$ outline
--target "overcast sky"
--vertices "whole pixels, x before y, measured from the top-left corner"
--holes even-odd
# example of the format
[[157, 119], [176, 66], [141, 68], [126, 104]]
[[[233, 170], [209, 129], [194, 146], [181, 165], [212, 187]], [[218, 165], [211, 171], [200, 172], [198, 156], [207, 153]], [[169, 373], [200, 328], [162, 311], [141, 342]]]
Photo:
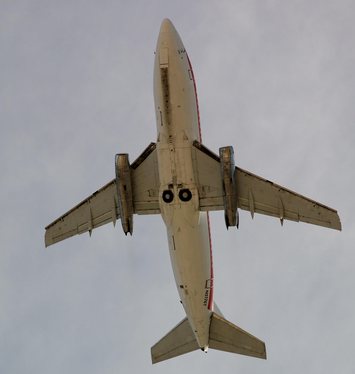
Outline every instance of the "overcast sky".
[[[0, 0], [0, 7], [0, 209], [0, 372], [5, 374], [42, 373], [108, 374], [127, 373], [313, 373], [355, 373], [355, 308], [355, 221], [354, 216], [355, 98], [355, 4], [352, 0], [286, 1], [239, 0], [229, 1], [100, 1]], [[44, 249], [44, 227], [114, 177], [114, 154], [127, 151], [132, 162], [156, 136], [152, 86], [154, 51], [161, 21], [168, 16], [179, 32], [191, 59], [197, 83], [203, 139], [206, 146], [217, 152], [220, 146], [234, 145], [237, 165], [338, 209], [343, 226], [342, 233], [310, 225], [285, 222], [283, 229], [277, 220], [241, 212], [240, 230], [225, 230], [223, 212], [211, 214], [215, 275], [215, 298], [225, 317], [266, 342], [268, 357], [266, 361], [210, 350], [207, 355], [199, 351], [152, 366], [149, 348], [184, 317], [172, 274], [164, 225], [159, 216], [135, 217], [133, 237], [125, 237], [119, 225], [102, 227], [90, 235], [76, 237]]]

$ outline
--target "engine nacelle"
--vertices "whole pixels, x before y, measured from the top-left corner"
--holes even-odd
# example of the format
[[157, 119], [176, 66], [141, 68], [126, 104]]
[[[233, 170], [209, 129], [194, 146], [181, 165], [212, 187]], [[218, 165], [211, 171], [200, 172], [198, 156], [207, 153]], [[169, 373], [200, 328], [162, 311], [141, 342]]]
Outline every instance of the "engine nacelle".
[[232, 146], [225, 147], [221, 147], [219, 151], [221, 170], [222, 181], [224, 193], [224, 201], [225, 221], [227, 230], [229, 226], [239, 226], [239, 217], [237, 209], [237, 186], [235, 166], [234, 159], [234, 151]]
[[129, 161], [128, 154], [116, 154], [115, 160], [116, 182], [118, 197], [118, 202], [120, 213], [121, 222], [124, 233], [127, 235], [128, 231], [132, 236], [133, 230], [133, 199], [131, 177], [131, 171]]

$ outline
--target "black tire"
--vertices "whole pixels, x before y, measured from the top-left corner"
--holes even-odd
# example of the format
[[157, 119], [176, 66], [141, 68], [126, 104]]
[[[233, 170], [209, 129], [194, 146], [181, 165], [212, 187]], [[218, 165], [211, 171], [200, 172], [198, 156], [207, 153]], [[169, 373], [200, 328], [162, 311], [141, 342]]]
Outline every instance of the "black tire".
[[179, 197], [181, 201], [186, 202], [190, 200], [191, 200], [192, 196], [192, 194], [190, 190], [188, 189], [181, 189], [179, 192]]
[[172, 191], [170, 190], [164, 190], [162, 194], [162, 198], [165, 203], [171, 203], [173, 201], [174, 197], [174, 195]]

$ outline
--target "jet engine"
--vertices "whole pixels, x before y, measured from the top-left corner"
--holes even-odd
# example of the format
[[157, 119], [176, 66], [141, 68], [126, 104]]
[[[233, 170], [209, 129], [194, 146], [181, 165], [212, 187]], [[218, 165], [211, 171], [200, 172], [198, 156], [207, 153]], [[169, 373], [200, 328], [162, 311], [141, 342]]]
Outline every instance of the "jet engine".
[[132, 235], [133, 229], [133, 199], [131, 179], [131, 172], [129, 163], [128, 154], [116, 154], [115, 160], [116, 182], [118, 197], [118, 202], [119, 208], [122, 227], [126, 236], [128, 232]]
[[237, 208], [237, 186], [235, 166], [234, 159], [234, 151], [232, 146], [225, 147], [221, 147], [219, 151], [221, 170], [221, 174], [224, 193], [224, 203], [225, 221], [227, 230], [229, 226], [239, 226], [239, 216]]

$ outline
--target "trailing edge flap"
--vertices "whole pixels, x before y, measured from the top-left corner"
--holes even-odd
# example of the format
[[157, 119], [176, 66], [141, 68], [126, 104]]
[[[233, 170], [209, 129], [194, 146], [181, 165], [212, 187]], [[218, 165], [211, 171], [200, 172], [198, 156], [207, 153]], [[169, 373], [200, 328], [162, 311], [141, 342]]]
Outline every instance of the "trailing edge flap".
[[[249, 211], [253, 217], [255, 212], [261, 214], [275, 217], [280, 219], [281, 223], [285, 220], [300, 221], [334, 229], [341, 230], [341, 223], [337, 211], [322, 204], [299, 194], [279, 185], [240, 168], [236, 167], [236, 174], [237, 204], [238, 208]], [[223, 198], [224, 194], [222, 182], [221, 170], [219, 157], [200, 143], [195, 140], [194, 145], [195, 150], [194, 155], [195, 170], [199, 187], [200, 207], [201, 211], [218, 210], [224, 210], [224, 205]]]
[[151, 143], [136, 160], [131, 165], [132, 189], [134, 209], [134, 213], [139, 214], [155, 214], [160, 213], [159, 202], [159, 177], [156, 150], [156, 143]]
[[265, 343], [252, 335], [233, 324], [217, 314], [213, 312], [211, 320], [209, 343], [209, 348], [223, 351], [245, 355], [259, 358], [266, 359], [266, 352]]
[[[91, 234], [92, 230], [98, 227], [111, 222], [115, 223], [120, 216], [116, 183], [115, 178], [54, 221], [45, 228], [45, 243], [46, 247], [75, 235], [87, 232]], [[160, 213], [158, 197], [159, 186], [159, 182], [156, 151], [156, 143], [151, 143], [135, 161], [131, 165], [132, 190], [134, 209], [134, 213], [141, 214], [149, 214]]]
[[217, 210], [224, 210], [224, 194], [221, 175], [220, 160], [219, 156], [218, 156], [200, 143], [195, 140], [193, 151], [194, 151], [193, 155], [195, 174], [199, 192], [200, 209], [204, 211]]
[[174, 328], [158, 342], [151, 348], [151, 356], [153, 364], [190, 352], [199, 349], [197, 342], [194, 335], [187, 318], [185, 318]]

